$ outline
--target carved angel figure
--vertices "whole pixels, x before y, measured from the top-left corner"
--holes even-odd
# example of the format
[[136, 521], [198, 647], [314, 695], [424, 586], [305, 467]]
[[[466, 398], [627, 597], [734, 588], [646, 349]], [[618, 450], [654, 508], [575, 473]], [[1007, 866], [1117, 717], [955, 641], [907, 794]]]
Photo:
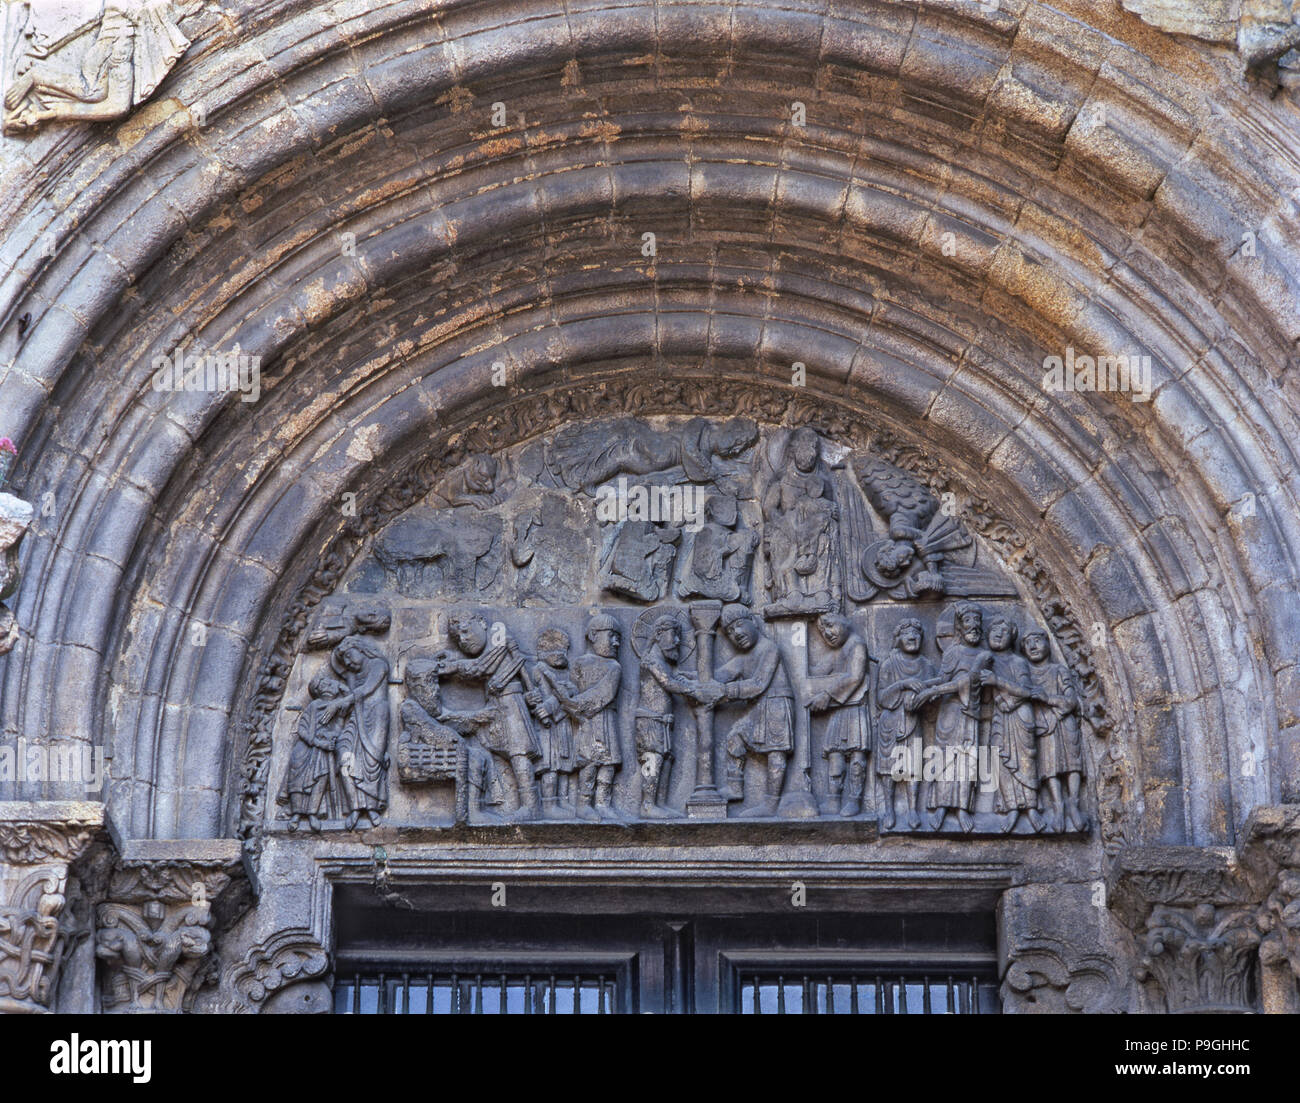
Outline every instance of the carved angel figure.
[[178, 27], [181, 20], [202, 8], [201, 0], [148, 0], [134, 7], [119, 2], [106, 4], [97, 22], [84, 24], [55, 42], [49, 42], [35, 25], [31, 3], [19, 4], [15, 13], [15, 45], [10, 58], [10, 77], [4, 99], [6, 132], [22, 132], [51, 119], [90, 121], [120, 118], [149, 97], [191, 43]]

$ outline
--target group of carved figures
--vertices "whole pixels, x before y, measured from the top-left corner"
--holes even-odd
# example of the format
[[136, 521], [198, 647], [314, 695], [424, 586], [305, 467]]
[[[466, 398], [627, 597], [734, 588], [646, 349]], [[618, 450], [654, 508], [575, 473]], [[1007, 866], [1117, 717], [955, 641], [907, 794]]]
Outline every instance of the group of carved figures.
[[[923, 654], [925, 626], [913, 617], [896, 624], [892, 648], [873, 677], [868, 644], [849, 616], [826, 612], [812, 621], [820, 640], [807, 648], [807, 671], [789, 669], [789, 655], [805, 653], [799, 623], [797, 650], [783, 649], [771, 629], [746, 606], [713, 602], [690, 607], [657, 606], [641, 612], [630, 635], [638, 666], [632, 737], [641, 794], [634, 818], [660, 819], [684, 815], [668, 803], [670, 773], [682, 747], [678, 702], [693, 714], [697, 742], [719, 708], [732, 720], [720, 737], [726, 772], [717, 795], [741, 816], [779, 816], [789, 777], [808, 768], [797, 757], [797, 711], [821, 721], [819, 747], [827, 765], [822, 814], [861, 815], [868, 780], [874, 776], [881, 826], [894, 830], [901, 807], [907, 829], [973, 831], [977, 791], [990, 788], [1004, 833], [1027, 821], [1032, 832], [1088, 830], [1080, 804], [1084, 768], [1078, 683], [1068, 667], [1052, 660], [1047, 633], [1034, 628], [1020, 639], [1012, 618], [964, 601], [951, 608], [952, 634], [938, 667]], [[615, 777], [625, 764], [620, 735], [623, 628], [609, 612], [591, 614], [585, 629], [586, 650], [575, 656], [570, 634], [556, 626], [541, 628], [530, 657], [503, 623], [466, 611], [448, 620], [451, 649], [408, 657], [404, 675], [406, 698], [399, 711], [398, 775], [409, 785], [449, 779], [465, 789], [457, 814], [472, 823], [545, 819], [623, 819], [615, 804]], [[326, 667], [311, 680], [281, 792], [292, 827], [341, 816], [348, 830], [384, 811], [388, 797], [389, 663], [369, 634], [388, 627], [383, 615], [339, 638]], [[445, 682], [480, 688], [483, 703], [465, 710], [446, 707], [442, 690]], [[696, 612], [709, 609], [732, 653], [713, 667], [713, 629], [701, 632]]]
[[[717, 421], [696, 417], [668, 424], [633, 418], [578, 423], [501, 460], [475, 453], [374, 542], [382, 572], [362, 568], [354, 594], [389, 592], [406, 601], [434, 596], [403, 581], [406, 567], [437, 559], [448, 531], [482, 531], [481, 556], [550, 526], [552, 542], [511, 548], [510, 560], [539, 587], [505, 606], [513, 631], [493, 614], [457, 612], [448, 623], [449, 650], [405, 653], [397, 679], [374, 637], [387, 632], [391, 616], [373, 611], [318, 630], [308, 649], [331, 649], [329, 664], [311, 680], [280, 798], [293, 827], [341, 818], [349, 830], [385, 811], [388, 797], [389, 681], [404, 683], [395, 767], [405, 785], [455, 780], [458, 821], [622, 818], [615, 801], [638, 804], [638, 818], [696, 817], [757, 816], [857, 815], [874, 803], [884, 829], [895, 829], [900, 804], [907, 830], [975, 830], [976, 790], [997, 789], [978, 809], [997, 812], [1002, 831], [1083, 831], [1080, 687], [1037, 629], [1017, 643], [1017, 626], [1003, 614], [989, 616], [969, 598], [1015, 599], [1019, 592], [921, 479], [873, 455], [835, 449], [814, 428], [766, 429], [746, 417]], [[898, 623], [891, 653], [877, 664], [852, 613], [856, 604], [922, 601], [934, 616], [944, 595], [957, 601], [936, 625], [942, 668], [923, 655], [926, 629], [918, 619]], [[443, 568], [440, 606], [484, 608], [499, 571]], [[526, 611], [538, 606], [559, 610], [593, 605], [582, 648], [548, 615]], [[670, 776], [692, 729], [696, 792], [683, 804]], [[482, 695], [473, 708], [446, 708], [443, 683], [474, 688]], [[636, 692], [624, 692], [623, 633], [636, 656]], [[617, 782], [633, 753], [639, 788]], [[591, 497], [593, 526], [575, 506]], [[825, 769], [811, 769], [814, 747], [825, 757]], [[562, 539], [553, 530], [559, 514], [570, 528]], [[536, 636], [519, 643], [520, 621]]]
[[374, 623], [354, 623], [353, 629], [333, 646], [328, 665], [313, 677], [309, 687], [309, 699], [300, 718], [281, 796], [294, 830], [304, 821], [317, 830], [323, 818], [343, 818], [349, 831], [364, 818], [373, 825], [387, 806], [390, 759], [388, 752], [390, 717], [388, 681], [390, 664], [368, 634], [387, 631], [390, 622], [385, 614]]

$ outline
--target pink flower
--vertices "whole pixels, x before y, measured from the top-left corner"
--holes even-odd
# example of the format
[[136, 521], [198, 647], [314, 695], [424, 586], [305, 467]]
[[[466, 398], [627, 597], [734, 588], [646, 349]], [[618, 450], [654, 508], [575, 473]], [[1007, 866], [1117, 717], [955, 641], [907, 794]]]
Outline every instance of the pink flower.
[[0, 437], [0, 452], [5, 452], [17, 455], [17, 449], [12, 440], [7, 437]]

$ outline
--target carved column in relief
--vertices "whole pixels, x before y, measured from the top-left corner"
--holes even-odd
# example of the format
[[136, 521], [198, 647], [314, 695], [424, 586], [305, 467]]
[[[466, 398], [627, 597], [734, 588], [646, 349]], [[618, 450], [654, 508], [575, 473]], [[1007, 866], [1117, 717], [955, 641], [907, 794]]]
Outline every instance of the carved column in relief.
[[187, 843], [141, 843], [117, 864], [110, 878], [107, 900], [97, 908], [96, 956], [101, 964], [101, 1001], [105, 1013], [177, 1013], [189, 1010], [200, 988], [214, 976], [213, 938], [216, 928], [240, 906], [243, 884], [239, 844], [232, 839]]
[[40, 1013], [51, 1010], [59, 973], [70, 938], [67, 920], [70, 867], [90, 849], [103, 828], [103, 805], [86, 802], [0, 802], [0, 972], [0, 1013]]

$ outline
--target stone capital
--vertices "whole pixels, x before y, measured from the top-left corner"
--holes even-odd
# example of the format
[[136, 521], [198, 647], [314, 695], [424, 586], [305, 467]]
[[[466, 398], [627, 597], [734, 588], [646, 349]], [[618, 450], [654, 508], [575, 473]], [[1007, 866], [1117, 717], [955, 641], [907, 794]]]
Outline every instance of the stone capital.
[[188, 1010], [200, 988], [214, 976], [213, 936], [245, 896], [248, 885], [239, 844], [233, 839], [128, 843], [111, 874], [106, 899], [97, 908], [96, 956], [102, 969], [101, 1002], [106, 1013], [176, 1013]]
[[69, 936], [65, 917], [70, 869], [104, 835], [104, 810], [101, 804], [89, 802], [0, 802], [0, 948], [0, 1013], [41, 1013], [49, 1010]]
[[1110, 892], [1113, 909], [1131, 931], [1136, 943], [1137, 973], [1154, 1010], [1175, 1013], [1248, 1013], [1258, 1009], [1253, 992], [1261, 932], [1257, 924], [1257, 894], [1235, 853], [1230, 848], [1153, 847], [1122, 850], [1112, 873]]

